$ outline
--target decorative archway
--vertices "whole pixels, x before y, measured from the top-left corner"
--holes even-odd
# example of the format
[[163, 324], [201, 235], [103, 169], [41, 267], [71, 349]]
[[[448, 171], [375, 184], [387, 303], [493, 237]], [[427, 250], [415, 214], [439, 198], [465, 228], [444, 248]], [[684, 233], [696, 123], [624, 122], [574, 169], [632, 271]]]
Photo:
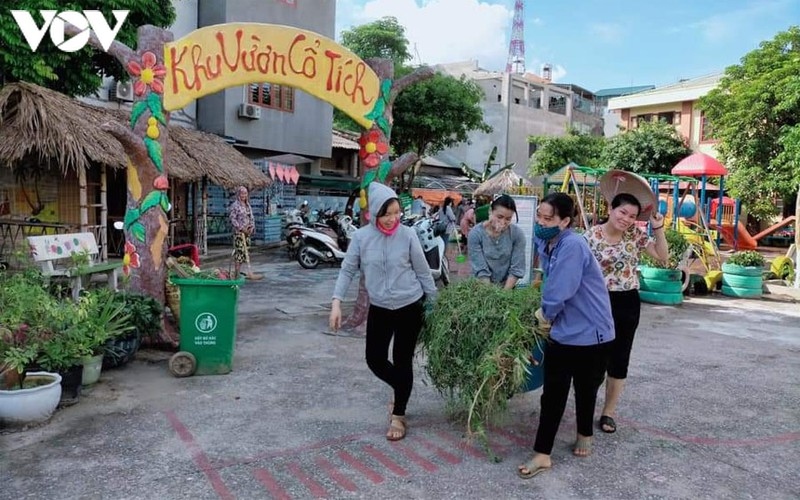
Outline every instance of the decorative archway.
[[[195, 99], [233, 86], [265, 82], [288, 85], [302, 89], [342, 110], [363, 127], [359, 142], [362, 165], [361, 193], [362, 218], [366, 213], [366, 186], [373, 181], [389, 183], [417, 160], [416, 153], [406, 153], [392, 163], [388, 158], [394, 99], [406, 86], [433, 75], [433, 69], [424, 67], [394, 82], [393, 61], [382, 59], [363, 60], [331, 39], [310, 31], [280, 25], [253, 23], [229, 23], [200, 28], [177, 40], [166, 30], [150, 25], [138, 28], [137, 51], [115, 40], [107, 51], [121, 62], [133, 79], [134, 95], [129, 128], [111, 122], [102, 126], [120, 141], [129, 159], [127, 205], [124, 221], [126, 260], [132, 287], [164, 302], [168, 224], [167, 214], [171, 207], [168, 197], [168, 160], [166, 148], [169, 112], [183, 107]], [[343, 326], [352, 328], [364, 324], [369, 300], [362, 281], [355, 311]], [[101, 48], [99, 39], [91, 32], [89, 44]], [[73, 36], [81, 30], [68, 24], [64, 31]], [[176, 344], [176, 338], [161, 339]]]

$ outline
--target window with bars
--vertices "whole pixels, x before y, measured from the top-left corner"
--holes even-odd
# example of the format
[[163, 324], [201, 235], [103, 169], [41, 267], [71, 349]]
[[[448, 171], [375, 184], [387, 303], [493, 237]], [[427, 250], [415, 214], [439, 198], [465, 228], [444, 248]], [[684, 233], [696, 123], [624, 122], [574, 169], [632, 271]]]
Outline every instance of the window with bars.
[[712, 127], [704, 113], [701, 114], [700, 138], [700, 142], [712, 142], [716, 140], [713, 131]]
[[290, 112], [294, 112], [294, 88], [268, 83], [252, 84], [249, 86], [248, 98], [249, 103], [255, 104], [264, 107]]

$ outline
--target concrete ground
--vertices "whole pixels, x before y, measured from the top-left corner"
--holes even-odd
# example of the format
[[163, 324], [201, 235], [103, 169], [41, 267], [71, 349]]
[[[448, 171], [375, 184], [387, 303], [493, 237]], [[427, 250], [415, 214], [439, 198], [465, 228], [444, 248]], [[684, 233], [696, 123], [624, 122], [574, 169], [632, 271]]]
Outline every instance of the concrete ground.
[[795, 499], [800, 497], [797, 468], [800, 443], [800, 310], [797, 304], [760, 300], [736, 300], [718, 296], [689, 298], [681, 307], [645, 305], [633, 353], [628, 385], [619, 410], [617, 434], [596, 433], [593, 456], [583, 460], [570, 454], [575, 428], [571, 400], [553, 452], [554, 469], [529, 480], [518, 479], [515, 467], [531, 455], [540, 390], [513, 397], [507, 419], [489, 434], [502, 462], [492, 463], [481, 450], [462, 442], [462, 425], [447, 420], [444, 399], [424, 381], [423, 358], [418, 359], [417, 379], [409, 408], [409, 436], [399, 444], [385, 441], [389, 389], [371, 375], [363, 361], [364, 339], [325, 335], [329, 298], [338, 269], [305, 270], [276, 251], [254, 255], [254, 269], [266, 279], [248, 283], [241, 289], [234, 371], [228, 375], [173, 378], [167, 368], [168, 354], [145, 350], [127, 367], [104, 372], [99, 384], [84, 391], [79, 404], [58, 411], [46, 426], [0, 435], [0, 499], [366, 498], [624, 498]]

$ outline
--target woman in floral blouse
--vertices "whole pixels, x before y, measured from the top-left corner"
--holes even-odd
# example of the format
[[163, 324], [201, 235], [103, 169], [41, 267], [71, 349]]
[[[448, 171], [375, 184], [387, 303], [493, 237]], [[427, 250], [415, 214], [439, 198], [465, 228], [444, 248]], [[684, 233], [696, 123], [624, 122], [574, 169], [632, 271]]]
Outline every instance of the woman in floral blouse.
[[232, 279], [239, 279], [241, 264], [245, 262], [249, 262], [249, 255], [248, 251], [249, 239], [254, 230], [254, 219], [251, 207], [249, 201], [248, 189], [242, 186], [237, 189], [237, 198], [231, 205], [229, 215], [234, 234], [234, 247], [232, 257], [234, 265], [234, 271]]
[[609, 292], [615, 327], [615, 338], [612, 342], [607, 370], [606, 397], [599, 424], [602, 431], [612, 433], [616, 431], [616, 423], [613, 418], [624, 386], [634, 337], [640, 318], [639, 282], [637, 272], [641, 250], [661, 262], [668, 259], [668, 246], [666, 241], [663, 216], [655, 209], [650, 217], [651, 228], [655, 237], [651, 238], [634, 224], [640, 216], [641, 204], [636, 197], [627, 193], [620, 193], [612, 199], [608, 222], [594, 226], [587, 231], [586, 236], [590, 247], [602, 269]]

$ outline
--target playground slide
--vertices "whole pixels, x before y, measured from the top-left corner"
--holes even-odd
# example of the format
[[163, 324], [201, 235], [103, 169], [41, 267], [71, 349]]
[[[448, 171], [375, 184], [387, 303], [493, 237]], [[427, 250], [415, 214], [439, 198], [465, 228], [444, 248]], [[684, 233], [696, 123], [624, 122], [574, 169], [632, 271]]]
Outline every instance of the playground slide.
[[790, 216], [775, 224], [754, 236], [754, 240], [759, 240], [792, 223], [795, 221], [795, 216]]
[[[740, 220], [736, 228], [737, 232], [737, 236], [736, 241], [738, 246], [738, 250], [755, 250], [757, 247], [757, 241], [750, 235], [741, 221]], [[722, 237], [726, 243], [732, 247], [734, 246], [734, 238], [733, 227], [728, 225], [723, 225], [720, 230]], [[717, 224], [712, 224], [713, 228]]]

